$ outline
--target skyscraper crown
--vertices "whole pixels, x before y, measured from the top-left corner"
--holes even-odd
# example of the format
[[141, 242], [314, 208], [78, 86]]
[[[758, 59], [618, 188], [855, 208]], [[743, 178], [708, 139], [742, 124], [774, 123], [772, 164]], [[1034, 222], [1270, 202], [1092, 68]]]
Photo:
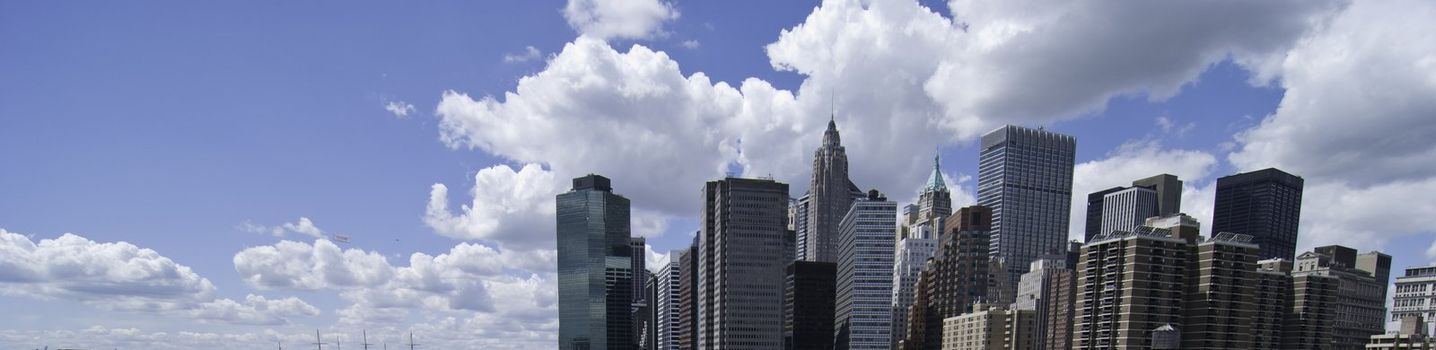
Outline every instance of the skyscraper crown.
[[934, 158], [932, 171], [924, 189], [924, 191], [933, 192], [944, 192], [948, 191], [942, 176], [940, 168], [940, 155], [935, 154]]

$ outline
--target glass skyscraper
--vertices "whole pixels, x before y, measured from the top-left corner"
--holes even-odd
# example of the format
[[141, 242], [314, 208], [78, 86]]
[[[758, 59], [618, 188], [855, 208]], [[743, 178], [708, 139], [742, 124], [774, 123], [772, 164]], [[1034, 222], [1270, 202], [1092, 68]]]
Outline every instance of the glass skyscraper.
[[1295, 257], [1304, 179], [1274, 168], [1220, 177], [1217, 181], [1212, 228], [1213, 232], [1230, 232], [1250, 235], [1260, 247], [1259, 259], [1281, 258], [1291, 260]]
[[1068, 135], [1008, 125], [985, 134], [982, 138], [979, 163], [978, 204], [992, 209], [992, 234], [989, 253], [1003, 260], [1010, 286], [1016, 286], [1019, 278], [1028, 269], [1031, 262], [1041, 256], [1065, 252], [1071, 201], [1072, 180], [1075, 152], [1075, 139]]
[[630, 203], [627, 198], [613, 193], [609, 179], [602, 176], [590, 174], [573, 180], [573, 189], [556, 197], [557, 242], [560, 322], [559, 327], [559, 349], [572, 350], [628, 349], [633, 347], [632, 307], [633, 275], [630, 245]]

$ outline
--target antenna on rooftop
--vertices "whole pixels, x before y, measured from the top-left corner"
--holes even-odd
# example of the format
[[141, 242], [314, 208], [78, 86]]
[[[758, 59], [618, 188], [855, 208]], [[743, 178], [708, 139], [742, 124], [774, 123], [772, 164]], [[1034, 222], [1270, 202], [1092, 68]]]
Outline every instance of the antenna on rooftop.
[[420, 345], [413, 342], [413, 336], [412, 332], [413, 331], [409, 332], [409, 340], [408, 345], [410, 349], [411, 350]]
[[363, 341], [362, 345], [364, 350], [368, 350], [368, 346], [372, 345], [374, 344], [367, 343], [367, 330], [363, 330], [362, 333]]

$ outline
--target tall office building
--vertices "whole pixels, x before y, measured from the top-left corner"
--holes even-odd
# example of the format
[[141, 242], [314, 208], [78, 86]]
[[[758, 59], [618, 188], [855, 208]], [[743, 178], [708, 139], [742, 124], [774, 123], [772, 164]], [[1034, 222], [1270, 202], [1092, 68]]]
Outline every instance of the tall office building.
[[1133, 181], [1131, 187], [1138, 187], [1150, 189], [1156, 192], [1157, 196], [1157, 211], [1155, 216], [1162, 216], [1173, 215], [1181, 212], [1180, 206], [1183, 183], [1177, 176], [1169, 174], [1158, 175]]
[[907, 331], [899, 345], [900, 349], [938, 350], [942, 347], [943, 320], [969, 311], [972, 304], [986, 299], [990, 277], [988, 252], [990, 244], [992, 210], [981, 206], [971, 206], [960, 209], [946, 220], [936, 251], [914, 286], [914, 300], [907, 313], [908, 321]]
[[669, 256], [674, 258], [660, 269], [655, 279], [654, 307], [656, 316], [655, 325], [656, 332], [655, 337], [656, 348], [662, 350], [678, 350], [678, 335], [680, 331], [680, 302], [681, 294], [680, 290], [683, 267], [682, 262], [677, 258], [687, 252], [678, 250], [670, 252]]
[[[1088, 194], [1085, 233], [1084, 237], [1088, 240], [1094, 235], [1113, 230], [1129, 231], [1134, 227], [1141, 224], [1146, 218], [1154, 216], [1168, 216], [1180, 213], [1180, 202], [1182, 190], [1182, 181], [1177, 177], [1166, 173], [1133, 181], [1131, 187], [1116, 187]], [[1140, 194], [1132, 193], [1137, 189], [1146, 189], [1152, 193], [1141, 193], [1140, 203], [1124, 203], [1116, 207], [1123, 212], [1114, 214], [1106, 208], [1106, 196], [1119, 192], [1129, 192], [1118, 198], [1131, 201]], [[1133, 217], [1130, 225], [1123, 224], [1130, 220], [1122, 220], [1114, 227], [1103, 228], [1104, 220], [1110, 218], [1122, 218]]]
[[922, 270], [926, 267], [926, 263], [936, 250], [937, 238], [947, 217], [951, 215], [951, 196], [942, 176], [939, 159], [935, 155], [932, 171], [927, 182], [920, 192], [918, 204], [905, 206], [903, 222], [899, 229], [899, 237], [894, 259], [891, 305], [893, 313], [892, 322], [893, 346], [897, 343], [906, 332], [907, 320], [905, 316], [908, 308], [912, 303], [914, 286]]
[[1157, 215], [1157, 203], [1158, 199], [1156, 191], [1141, 187], [1133, 187], [1106, 194], [1103, 200], [1102, 233], [1117, 231], [1131, 231], [1142, 224], [1148, 218]]
[[598, 175], [588, 175], [574, 179], [572, 190], [556, 196], [557, 246], [559, 290], [559, 348], [566, 350], [627, 349], [633, 346], [632, 298], [634, 273], [629, 249], [630, 227], [630, 200], [613, 193], [609, 179]]
[[1067, 263], [1065, 256], [1059, 256], [1040, 259], [1033, 262], [1028, 272], [1020, 277], [1017, 297], [1012, 309], [1033, 311], [1034, 321], [1033, 337], [1034, 341], [1034, 349], [1045, 350], [1069, 349], [1071, 345], [1072, 325], [1075, 282], [1075, 273]]
[[1431, 320], [1422, 326], [1426, 330], [1425, 334], [1436, 334], [1436, 310], [1436, 264], [1426, 266], [1406, 268], [1404, 275], [1396, 277], [1391, 314], [1391, 321], [1400, 321], [1402, 317], [1413, 316], [1419, 316], [1426, 320]]
[[848, 339], [837, 339], [838, 342], [846, 341], [845, 349], [890, 349], [892, 345], [891, 300], [894, 242], [897, 226], [897, 204], [883, 196], [876, 190], [871, 190], [865, 198], [855, 201], [840, 222], [839, 250], [838, 254], [835, 326], [847, 328]]
[[978, 204], [992, 209], [992, 234], [990, 253], [1003, 259], [1008, 270], [1009, 285], [1015, 286], [1020, 275], [1025, 272], [1031, 262], [1041, 256], [1065, 251], [1070, 211], [1075, 142], [1073, 137], [1043, 130], [1011, 126], [1006, 126], [988, 133], [982, 137], [979, 163]]
[[1188, 241], [1172, 237], [1169, 230], [1140, 226], [1133, 232], [1117, 231], [1096, 235], [1083, 247], [1078, 267], [1077, 294], [1075, 308], [1077, 315], [1074, 327], [1073, 349], [1147, 349], [1152, 347], [1152, 331], [1167, 324], [1181, 324], [1186, 277], [1185, 270], [1189, 256]]
[[862, 192], [849, 178], [847, 157], [834, 121], [830, 120], [827, 129], [824, 133], [821, 146], [814, 152], [811, 183], [807, 193], [799, 199], [799, 209], [806, 212], [804, 219], [795, 226], [799, 246], [797, 251], [803, 261], [837, 262], [837, 240], [840, 222], [854, 200], [863, 196]]
[[[646, 266], [646, 239], [643, 237], [631, 237], [629, 243], [631, 262], [630, 266], [635, 276], [640, 276], [647, 272]], [[634, 278], [632, 282], [633, 298], [634, 304], [645, 303], [647, 286], [646, 282], [644, 278]]]
[[675, 344], [678, 350], [693, 350], [698, 349], [698, 320], [699, 314], [698, 310], [699, 296], [698, 291], [699, 276], [698, 272], [699, 264], [699, 232], [694, 237], [689, 247], [679, 255], [680, 268], [679, 272], [678, 301], [678, 317], [677, 324], [678, 332], [675, 336]]
[[1126, 187], [1114, 187], [1089, 194], [1088, 193], [1085, 221], [1084, 239], [1083, 242], [1090, 241], [1092, 237], [1098, 234], [1103, 233], [1102, 228], [1104, 201], [1106, 195], [1112, 193], [1126, 189]]
[[1250, 235], [1261, 248], [1260, 259], [1280, 258], [1290, 260], [1295, 258], [1304, 179], [1274, 168], [1261, 170], [1222, 177], [1217, 180], [1212, 232], [1232, 232]]
[[1334, 321], [1332, 339], [1333, 349], [1362, 349], [1370, 337], [1384, 332], [1386, 316], [1385, 297], [1381, 292], [1384, 288], [1385, 281], [1376, 281], [1375, 274], [1389, 274], [1389, 271], [1365, 271], [1357, 268], [1356, 250], [1341, 246], [1324, 246], [1300, 255], [1295, 262], [1292, 274], [1296, 276], [1311, 275], [1318, 275], [1336, 278], [1338, 287], [1333, 316]]
[[699, 248], [698, 347], [705, 350], [740, 349], [777, 349], [782, 347], [784, 266], [782, 247], [786, 229], [788, 185], [768, 179], [729, 178], [707, 182], [704, 189]]
[[792, 261], [787, 267], [786, 281], [784, 293], [784, 350], [833, 350], [834, 335], [836, 272], [836, 264], [831, 263], [802, 261]]

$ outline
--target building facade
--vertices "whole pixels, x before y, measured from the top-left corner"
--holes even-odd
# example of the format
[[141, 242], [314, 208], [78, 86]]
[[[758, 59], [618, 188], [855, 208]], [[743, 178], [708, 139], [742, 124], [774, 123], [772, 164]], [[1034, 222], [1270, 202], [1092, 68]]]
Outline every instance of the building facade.
[[943, 324], [942, 350], [1035, 350], [1034, 330], [1036, 326], [1034, 311], [1028, 310], [1014, 310], [1002, 307], [979, 303], [974, 305], [971, 312], [944, 319]]
[[[1334, 305], [1332, 342], [1335, 349], [1362, 349], [1370, 337], [1384, 332], [1386, 319], [1385, 296], [1381, 294], [1384, 289], [1385, 281], [1378, 282], [1374, 276], [1381, 271], [1364, 271], [1356, 267], [1356, 254], [1354, 249], [1340, 246], [1319, 247], [1314, 251], [1301, 254], [1294, 263], [1293, 276], [1319, 275], [1336, 278], [1338, 287]], [[1381, 273], [1389, 275], [1389, 271]]]
[[1214, 234], [1211, 238], [1196, 244], [1188, 258], [1186, 293], [1181, 333], [1181, 349], [1252, 349], [1253, 321], [1257, 313], [1257, 306], [1254, 299], [1258, 246], [1251, 244], [1251, 236], [1221, 232]]
[[679, 317], [677, 321], [678, 332], [675, 336], [675, 344], [679, 350], [693, 350], [698, 348], [699, 292], [699, 237], [701, 230], [694, 237], [688, 248], [679, 255], [680, 268], [679, 272], [678, 301], [678, 309]]
[[680, 257], [686, 252], [680, 250], [670, 252], [669, 256], [674, 258], [662, 267], [656, 275], [655, 284], [654, 306], [655, 310], [656, 348], [662, 350], [679, 350], [678, 337], [680, 330], [680, 317], [681, 279], [683, 267]]
[[1158, 215], [1157, 205], [1158, 199], [1156, 191], [1142, 187], [1131, 187], [1105, 195], [1103, 201], [1101, 233], [1116, 231], [1131, 231], [1144, 223], [1147, 218]]
[[1296, 247], [1304, 179], [1274, 168], [1261, 170], [1222, 177], [1217, 182], [1212, 226], [1213, 232], [1232, 232], [1250, 235], [1261, 248], [1259, 259], [1281, 258], [1295, 261]]
[[1292, 288], [1292, 280], [1290, 274], [1292, 262], [1281, 259], [1271, 259], [1257, 261], [1258, 268], [1253, 275], [1252, 288], [1252, 299], [1255, 303], [1255, 312], [1252, 318], [1252, 349], [1282, 349], [1282, 334], [1288, 315], [1292, 310], [1293, 293]]
[[[1175, 175], [1163, 174], [1141, 179], [1132, 182], [1132, 186], [1114, 186], [1114, 188], [1105, 189], [1087, 195], [1087, 220], [1086, 231], [1083, 236], [1085, 240], [1090, 240], [1093, 236], [1110, 230], [1130, 231], [1142, 223], [1143, 219], [1151, 217], [1165, 217], [1165, 215], [1175, 215], [1182, 211], [1182, 180]], [[1153, 192], [1150, 205], [1145, 202], [1139, 205], [1125, 204], [1118, 206], [1127, 210], [1121, 215], [1110, 215], [1106, 208], [1106, 196], [1116, 192], [1129, 191], [1134, 188], [1143, 188]], [[1133, 217], [1131, 225], [1121, 224], [1116, 227], [1103, 228], [1103, 217]], [[1132, 193], [1123, 198], [1131, 198]]]
[[629, 349], [634, 345], [634, 333], [632, 316], [633, 296], [633, 271], [629, 247], [630, 229], [630, 204], [628, 199], [613, 193], [610, 180], [597, 174], [573, 179], [572, 190], [556, 196], [556, 205], [559, 302], [559, 348], [565, 350]]
[[838, 254], [836, 308], [834, 325], [847, 330], [847, 339], [837, 339], [838, 343], [846, 340], [845, 349], [890, 349], [892, 345], [892, 320], [891, 300], [894, 242], [897, 226], [897, 203], [888, 200], [875, 190], [871, 190], [865, 198], [855, 201], [840, 223], [839, 249]]
[[698, 260], [698, 336], [699, 348], [705, 350], [740, 349], [777, 349], [782, 347], [784, 266], [783, 241], [786, 229], [788, 185], [768, 179], [729, 178], [708, 182], [704, 187]]
[[978, 204], [992, 209], [992, 234], [990, 254], [1002, 258], [1008, 270], [1009, 285], [1015, 287], [1018, 277], [1025, 272], [1031, 262], [1041, 256], [1063, 251], [1066, 243], [1071, 203], [1072, 178], [1076, 145], [1073, 137], [1043, 130], [1011, 126], [1005, 126], [984, 135], [981, 140], [981, 152], [979, 156]]
[[893, 346], [906, 334], [907, 324], [906, 311], [913, 301], [913, 289], [928, 260], [934, 254], [938, 242], [937, 238], [947, 217], [951, 215], [951, 195], [942, 176], [939, 158], [935, 156], [932, 171], [926, 184], [920, 192], [918, 204], [906, 206], [899, 232], [892, 277], [893, 285], [891, 301]]
[[862, 191], [848, 177], [848, 161], [835, 122], [830, 120], [824, 133], [821, 146], [814, 152], [811, 182], [807, 194], [799, 198], [799, 208], [806, 212], [804, 220], [795, 226], [797, 238], [799, 243], [797, 250], [803, 261], [837, 262], [837, 242], [840, 222], [855, 199], [863, 196]]
[[1033, 310], [1034, 326], [1032, 334], [1034, 341], [1034, 349], [1069, 349], [1071, 344], [1073, 309], [1073, 296], [1075, 277], [1074, 271], [1070, 267], [1065, 256], [1039, 259], [1033, 262], [1027, 273], [1020, 277], [1017, 295], [1012, 310]]
[[943, 320], [967, 312], [973, 304], [985, 300], [989, 289], [988, 282], [991, 277], [989, 269], [989, 254], [992, 210], [981, 206], [971, 206], [960, 209], [945, 221], [943, 232], [939, 238], [938, 248], [915, 284], [913, 304], [909, 307], [907, 332], [899, 344], [899, 349], [915, 349], [934, 350], [941, 349]]
[[1407, 268], [1402, 276], [1396, 277], [1391, 314], [1391, 321], [1401, 321], [1404, 317], [1413, 316], [1419, 316], [1424, 320], [1428, 320], [1421, 325], [1425, 328], [1425, 334], [1436, 334], [1436, 310], [1436, 264], [1426, 266]]
[[786, 268], [786, 280], [784, 294], [784, 349], [793, 350], [833, 350], [834, 333], [836, 282], [837, 265], [833, 263], [802, 261], [792, 261]]
[[1078, 273], [1075, 310], [1077, 315], [1074, 327], [1073, 349], [1147, 349], [1152, 347], [1152, 331], [1167, 324], [1181, 324], [1183, 303], [1185, 292], [1187, 262], [1189, 258], [1187, 241], [1171, 237], [1170, 231], [1143, 226], [1132, 232], [1116, 231], [1097, 235], [1082, 248], [1077, 268]]

